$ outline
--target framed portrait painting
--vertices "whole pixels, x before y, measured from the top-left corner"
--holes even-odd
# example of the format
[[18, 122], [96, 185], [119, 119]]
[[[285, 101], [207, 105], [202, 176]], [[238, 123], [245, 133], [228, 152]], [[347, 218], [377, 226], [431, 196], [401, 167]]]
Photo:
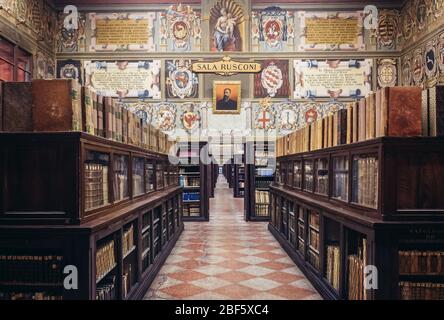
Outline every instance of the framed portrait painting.
[[214, 81], [213, 104], [213, 114], [240, 114], [241, 104], [241, 81]]

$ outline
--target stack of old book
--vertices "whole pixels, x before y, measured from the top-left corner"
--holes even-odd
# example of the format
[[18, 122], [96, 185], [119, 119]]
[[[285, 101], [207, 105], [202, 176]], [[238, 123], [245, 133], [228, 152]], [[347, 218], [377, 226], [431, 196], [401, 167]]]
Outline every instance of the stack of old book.
[[329, 283], [337, 290], [339, 290], [340, 272], [340, 248], [338, 244], [329, 244], [331, 245], [327, 245], [327, 256], [326, 277]]
[[319, 119], [298, 130], [278, 139], [276, 148], [278, 157], [285, 155], [305, 152], [363, 141], [385, 136], [400, 137], [425, 136], [444, 136], [444, 86], [438, 86], [422, 92], [420, 87], [388, 87], [369, 94], [368, 96], [357, 101], [346, 104], [344, 109], [337, 110], [324, 118]]
[[363, 237], [362, 241], [358, 247], [357, 253], [348, 255], [347, 262], [348, 260], [348, 300], [366, 300], [366, 291], [364, 287], [364, 268], [366, 265], [366, 239]]
[[82, 87], [78, 82], [71, 80], [35, 80], [31, 82], [5, 82], [0, 85], [0, 131], [13, 132], [54, 132], [81, 131], [108, 139], [133, 145], [155, 152], [167, 153], [173, 142], [166, 135], [143, 120], [136, 114], [128, 110], [119, 100], [99, 95], [91, 87]]

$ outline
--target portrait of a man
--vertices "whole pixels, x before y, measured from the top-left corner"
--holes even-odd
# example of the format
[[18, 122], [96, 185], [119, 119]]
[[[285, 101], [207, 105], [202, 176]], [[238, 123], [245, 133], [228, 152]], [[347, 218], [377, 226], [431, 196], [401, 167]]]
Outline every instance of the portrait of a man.
[[214, 83], [213, 111], [213, 113], [218, 114], [240, 114], [240, 100], [241, 82], [230, 82], [218, 81]]

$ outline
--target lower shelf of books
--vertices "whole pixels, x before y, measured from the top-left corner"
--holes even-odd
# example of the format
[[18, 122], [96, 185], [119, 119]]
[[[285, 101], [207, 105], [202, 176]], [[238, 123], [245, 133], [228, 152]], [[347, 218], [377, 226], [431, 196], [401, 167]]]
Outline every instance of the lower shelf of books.
[[[0, 226], [0, 300], [129, 300], [142, 298], [154, 278], [173, 248], [183, 229], [181, 218], [181, 189], [177, 189], [172, 194], [153, 203], [154, 207], [142, 207], [125, 215], [119, 223], [115, 221], [111, 224], [84, 226], [54, 226], [50, 228], [37, 228], [30, 226], [23, 226], [19, 228], [11, 228], [7, 226]], [[78, 275], [77, 290], [69, 290], [64, 285], [66, 266], [74, 267]]]
[[271, 215], [270, 231], [319, 292], [326, 299], [369, 300], [402, 299], [415, 300], [431, 300], [444, 299], [444, 232], [444, 222], [401, 221], [388, 223], [381, 220], [368, 219], [364, 222], [357, 217], [345, 212], [341, 214], [339, 209], [335, 210], [318, 202], [310, 202], [302, 195], [300, 199], [297, 194], [272, 187], [270, 201]]

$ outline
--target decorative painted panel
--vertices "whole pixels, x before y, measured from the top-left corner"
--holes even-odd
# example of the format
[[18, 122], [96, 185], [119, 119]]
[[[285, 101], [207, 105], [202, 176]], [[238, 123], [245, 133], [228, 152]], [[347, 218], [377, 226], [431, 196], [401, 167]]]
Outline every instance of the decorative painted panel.
[[161, 60], [146, 60], [137, 62], [121, 61], [110, 62], [92, 61], [84, 62], [85, 72], [85, 77], [86, 85], [90, 85], [96, 89], [97, 93], [106, 96], [125, 98], [136, 97], [142, 99], [161, 99], [160, 82]]
[[178, 59], [174, 60], [165, 60], [166, 68], [165, 72], [166, 78], [166, 98], [177, 98], [181, 99], [190, 98], [198, 98], [199, 92], [199, 84], [198, 75], [192, 72], [191, 69], [192, 63], [196, 61], [186, 59]]
[[372, 59], [361, 59], [359, 60], [294, 60], [295, 89], [293, 95], [294, 99], [313, 98], [333, 98], [333, 99], [350, 97], [355, 98], [367, 95], [372, 90], [371, 83]]
[[289, 64], [288, 60], [267, 60], [261, 62], [262, 72], [258, 73], [254, 75], [254, 94], [255, 98], [264, 98], [268, 96], [274, 98], [289, 98]]

